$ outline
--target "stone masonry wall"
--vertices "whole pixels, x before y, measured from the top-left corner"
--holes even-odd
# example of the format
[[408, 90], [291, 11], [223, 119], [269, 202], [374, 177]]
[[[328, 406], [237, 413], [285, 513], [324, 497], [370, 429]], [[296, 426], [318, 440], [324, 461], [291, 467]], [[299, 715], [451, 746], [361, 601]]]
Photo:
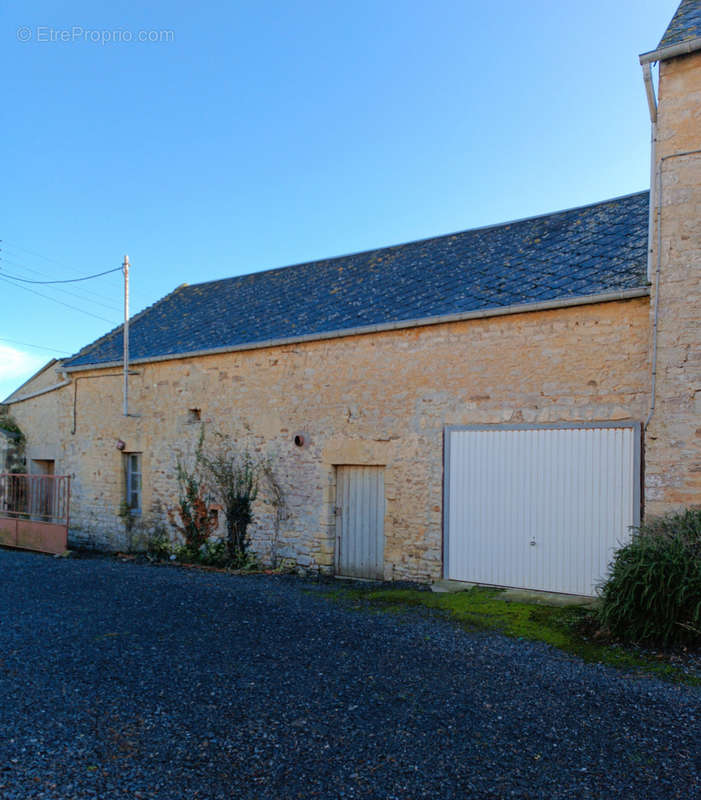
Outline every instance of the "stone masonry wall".
[[[658, 356], [656, 406], [646, 437], [646, 508], [648, 513], [663, 513], [685, 506], [701, 503], [701, 154], [682, 156], [676, 154], [701, 148], [701, 53], [661, 62], [657, 135], [657, 158], [662, 160], [661, 233], [661, 287], [659, 301]], [[657, 230], [653, 242], [655, 260], [657, 256]], [[651, 315], [655, 307], [651, 301]]]
[[[165, 510], [176, 496], [175, 462], [195, 450], [201, 424], [189, 422], [189, 409], [199, 409], [209, 442], [215, 430], [236, 436], [241, 443], [271, 456], [287, 497], [287, 516], [281, 527], [277, 553], [309, 569], [333, 570], [335, 540], [335, 465], [381, 465], [385, 467], [385, 578], [434, 579], [441, 575], [443, 430], [445, 424], [643, 420], [649, 401], [648, 299], [633, 300], [477, 320], [135, 366], [130, 385], [132, 418], [123, 418], [120, 371], [111, 369], [73, 374], [73, 385], [12, 406], [12, 412], [27, 434], [31, 451], [55, 453], [57, 473], [73, 474], [72, 540], [117, 548], [138, 546], [144, 533], [166, 523]], [[129, 537], [117, 512], [124, 496], [123, 456], [115, 445], [120, 438], [128, 451], [143, 453], [143, 522]], [[263, 560], [270, 556], [273, 508], [260, 503], [252, 539]], [[301, 449], [292, 442], [296, 433], [303, 432], [308, 443]]]

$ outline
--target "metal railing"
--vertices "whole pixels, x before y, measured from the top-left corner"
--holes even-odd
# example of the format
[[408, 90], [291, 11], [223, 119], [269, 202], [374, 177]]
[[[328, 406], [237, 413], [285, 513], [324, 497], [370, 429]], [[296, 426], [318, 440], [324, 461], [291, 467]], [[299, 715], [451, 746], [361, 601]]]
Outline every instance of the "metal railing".
[[67, 527], [69, 523], [70, 503], [70, 476], [0, 473], [0, 517], [58, 524]]

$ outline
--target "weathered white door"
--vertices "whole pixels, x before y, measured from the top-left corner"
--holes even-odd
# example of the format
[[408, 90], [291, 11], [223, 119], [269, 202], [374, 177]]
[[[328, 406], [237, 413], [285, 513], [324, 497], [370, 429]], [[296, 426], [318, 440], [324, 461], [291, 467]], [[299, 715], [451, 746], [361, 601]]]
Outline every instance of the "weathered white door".
[[594, 596], [598, 584], [605, 576], [615, 550], [630, 539], [631, 526], [639, 524], [640, 479], [639, 424], [605, 424], [573, 426], [446, 428], [445, 475], [444, 573], [447, 578], [480, 583]]
[[338, 466], [336, 472], [336, 554], [337, 574], [344, 576], [371, 579], [382, 579], [384, 575], [384, 524], [385, 504], [383, 467], [349, 466]]

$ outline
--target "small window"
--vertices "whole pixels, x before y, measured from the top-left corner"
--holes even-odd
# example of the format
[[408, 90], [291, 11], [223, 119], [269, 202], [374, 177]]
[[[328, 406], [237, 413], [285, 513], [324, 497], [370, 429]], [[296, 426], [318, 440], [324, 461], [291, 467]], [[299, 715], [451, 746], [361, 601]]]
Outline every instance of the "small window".
[[188, 422], [193, 423], [201, 421], [201, 409], [197, 408], [190, 408], [188, 411]]
[[142, 478], [141, 465], [141, 453], [125, 453], [126, 491], [126, 496], [125, 498], [127, 506], [132, 513], [141, 513], [141, 507]]

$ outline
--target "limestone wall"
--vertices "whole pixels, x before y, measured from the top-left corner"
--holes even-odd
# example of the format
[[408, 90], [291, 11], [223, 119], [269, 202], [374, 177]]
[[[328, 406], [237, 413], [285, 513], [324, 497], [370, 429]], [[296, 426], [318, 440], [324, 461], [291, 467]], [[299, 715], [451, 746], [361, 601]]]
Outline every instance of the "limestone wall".
[[[646, 496], [648, 513], [662, 513], [688, 505], [701, 503], [701, 154], [678, 155], [683, 152], [701, 148], [701, 52], [661, 63], [657, 136], [657, 158], [662, 160], [661, 231], [661, 287], [659, 299], [659, 316], [656, 408], [646, 436]], [[655, 264], [657, 256], [657, 230], [653, 241]]]
[[[190, 421], [190, 409], [199, 409], [208, 438], [215, 430], [237, 436], [242, 445], [270, 455], [287, 496], [287, 518], [282, 522], [278, 553], [312, 569], [333, 569], [335, 533], [335, 465], [357, 464], [386, 466], [385, 569], [386, 578], [434, 579], [441, 574], [443, 429], [446, 424], [643, 419], [649, 402], [648, 333], [649, 300], [642, 299], [478, 320], [135, 366], [138, 373], [130, 378], [131, 418], [123, 418], [120, 371], [112, 369], [74, 374], [71, 386], [13, 405], [12, 412], [27, 434], [30, 455], [56, 458], [56, 472], [73, 475], [73, 539], [119, 549], [130, 544], [118, 511], [124, 495], [123, 455], [115, 446], [121, 438], [129, 451], [143, 453], [143, 531], [166, 522], [165, 509], [173, 504], [176, 493], [175, 464], [194, 451], [201, 425]], [[263, 559], [269, 557], [274, 509], [259, 503], [253, 543]], [[307, 444], [296, 448], [292, 439], [297, 432], [304, 432]]]

